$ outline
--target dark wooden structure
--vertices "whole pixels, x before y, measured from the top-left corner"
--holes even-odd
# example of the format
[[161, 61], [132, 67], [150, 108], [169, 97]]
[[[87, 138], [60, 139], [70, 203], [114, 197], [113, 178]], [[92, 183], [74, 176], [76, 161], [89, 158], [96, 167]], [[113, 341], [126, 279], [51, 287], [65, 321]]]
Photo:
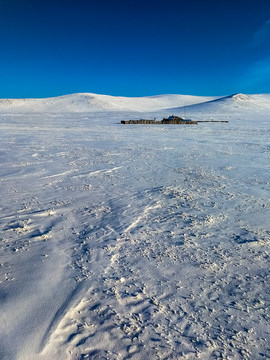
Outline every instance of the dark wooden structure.
[[144, 119], [136, 120], [122, 120], [121, 123], [124, 124], [148, 124], [157, 125], [162, 124], [177, 125], [181, 124], [182, 125], [195, 124], [199, 123], [197, 121], [193, 121], [189, 119], [187, 119], [187, 120], [177, 116], [171, 116], [167, 118], [162, 118], [164, 119], [160, 121], [154, 120], [148, 120]]

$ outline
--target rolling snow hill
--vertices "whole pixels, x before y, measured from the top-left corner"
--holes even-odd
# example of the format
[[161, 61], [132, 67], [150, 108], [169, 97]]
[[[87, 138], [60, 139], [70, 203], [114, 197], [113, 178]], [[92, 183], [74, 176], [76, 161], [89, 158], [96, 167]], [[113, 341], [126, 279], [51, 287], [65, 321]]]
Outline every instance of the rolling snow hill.
[[[268, 113], [270, 109], [270, 94], [258, 94], [248, 95], [240, 93], [222, 97], [212, 97], [172, 94], [142, 97], [123, 97], [117, 96], [101, 95], [90, 93], [78, 93], [58, 97], [33, 99], [0, 99], [0, 114], [15, 114], [38, 113], [74, 113], [131, 112], [144, 113], [144, 116], [154, 116], [161, 117], [172, 114], [200, 119], [212, 117], [216, 119], [220, 117], [229, 119], [232, 115]], [[151, 115], [152, 111], [156, 113]]]
[[190, 96], [188, 95], [164, 95], [141, 97], [121, 97], [117, 96], [101, 95], [90, 93], [76, 93], [78, 94], [73, 94], [50, 98], [34, 99], [0, 99], [0, 112], [8, 113], [47, 112], [82, 112], [117, 111], [136, 111], [140, 112], [147, 111], [156, 111], [168, 108], [180, 107], [210, 101], [216, 99], [216, 97]]
[[[191, 115], [194, 114], [198, 115], [201, 114], [209, 115], [212, 114], [225, 114], [229, 115], [245, 112], [245, 111], [254, 113], [259, 112], [265, 112], [266, 110], [270, 110], [270, 94], [261, 94], [247, 95], [240, 93], [236, 94], [219, 98], [201, 103], [193, 104], [186, 106], [187, 113]], [[183, 107], [168, 109], [166, 110], [176, 113], [183, 113]]]

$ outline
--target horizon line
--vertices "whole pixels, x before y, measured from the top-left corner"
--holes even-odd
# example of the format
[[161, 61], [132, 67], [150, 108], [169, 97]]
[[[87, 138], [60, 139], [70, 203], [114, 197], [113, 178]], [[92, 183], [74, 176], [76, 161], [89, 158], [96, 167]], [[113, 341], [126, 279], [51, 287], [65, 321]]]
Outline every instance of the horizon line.
[[104, 94], [89, 92], [75, 92], [73, 93], [68, 93], [60, 95], [53, 96], [37, 97], [6, 97], [0, 98], [2, 100], [22, 100], [33, 99], [37, 100], [42, 99], [46, 99], [62, 97], [74, 95], [89, 95], [106, 96], [120, 98], [118, 97], [129, 98], [143, 98], [152, 97], [176, 95], [184, 96], [205, 97], [224, 97], [231, 96], [239, 94], [249, 95], [268, 94], [270, 93], [247, 93], [237, 92], [229, 94], [221, 95], [198, 95], [179, 93], [170, 93], [158, 94], [150, 95], [134, 96], [116, 95]]

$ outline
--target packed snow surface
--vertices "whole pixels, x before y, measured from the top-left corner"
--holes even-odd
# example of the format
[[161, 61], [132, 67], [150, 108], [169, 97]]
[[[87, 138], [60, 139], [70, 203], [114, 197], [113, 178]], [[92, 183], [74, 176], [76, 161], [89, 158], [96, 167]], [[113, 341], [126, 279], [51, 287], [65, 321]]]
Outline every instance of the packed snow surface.
[[[146, 113], [134, 112], [134, 102], [123, 101], [126, 111], [107, 111], [107, 102], [99, 112], [41, 112], [40, 104], [31, 108], [31, 113], [20, 113], [20, 105], [12, 105], [14, 113], [4, 110], [0, 116], [0, 184], [1, 188], [0, 255], [0, 297], [1, 311], [0, 334], [0, 360], [151, 359], [206, 359], [261, 360], [270, 358], [269, 304], [270, 300], [269, 276], [270, 214], [270, 140], [269, 95], [237, 95], [186, 107], [194, 120], [229, 120], [229, 123], [200, 123], [196, 125], [121, 125], [120, 120], [135, 118], [160, 118], [173, 112], [161, 109], [176, 106], [181, 115], [183, 103], [178, 100], [171, 106], [161, 96], [159, 108], [156, 96], [152, 110], [148, 103]], [[179, 95], [165, 96], [171, 100]]]

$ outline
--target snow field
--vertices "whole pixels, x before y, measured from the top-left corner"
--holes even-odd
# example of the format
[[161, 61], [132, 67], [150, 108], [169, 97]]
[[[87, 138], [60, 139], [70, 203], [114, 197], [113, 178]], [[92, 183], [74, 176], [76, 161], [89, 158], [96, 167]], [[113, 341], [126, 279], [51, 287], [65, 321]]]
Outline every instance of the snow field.
[[[127, 126], [118, 123], [132, 115], [123, 113], [6, 115], [1, 117], [0, 180], [2, 192], [1, 211], [0, 260], [2, 319], [0, 326], [0, 354], [2, 359], [198, 359], [266, 359], [270, 356], [269, 337], [269, 223], [270, 207], [269, 192], [270, 122], [262, 111], [255, 120], [253, 114], [234, 112], [221, 113], [220, 119], [231, 119], [229, 124], [202, 124], [195, 126]], [[198, 120], [206, 115], [197, 112]], [[132, 114], [140, 118], [143, 114]]]

